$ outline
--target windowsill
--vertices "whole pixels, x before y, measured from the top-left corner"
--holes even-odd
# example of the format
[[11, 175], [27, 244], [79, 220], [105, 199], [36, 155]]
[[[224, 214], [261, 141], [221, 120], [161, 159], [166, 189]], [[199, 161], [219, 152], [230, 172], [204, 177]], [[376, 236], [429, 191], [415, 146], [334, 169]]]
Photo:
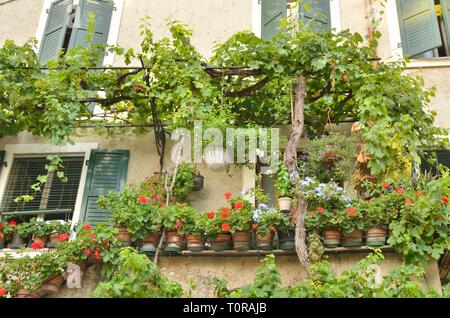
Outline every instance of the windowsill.
[[450, 67], [450, 57], [441, 57], [437, 58], [422, 58], [410, 59], [410, 60], [409, 64], [408, 62], [406, 67], [407, 69], [428, 68], [433, 68]]

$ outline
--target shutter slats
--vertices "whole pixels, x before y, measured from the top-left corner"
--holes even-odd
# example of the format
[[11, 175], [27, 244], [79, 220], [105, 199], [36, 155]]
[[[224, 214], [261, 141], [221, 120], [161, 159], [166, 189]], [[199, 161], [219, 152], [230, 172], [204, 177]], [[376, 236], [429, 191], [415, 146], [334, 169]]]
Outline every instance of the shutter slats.
[[450, 47], [450, 0], [441, 0], [442, 15], [444, 23], [446, 36], [447, 45]]
[[50, 58], [57, 57], [59, 52], [63, 46], [65, 36], [67, 29], [69, 15], [68, 8], [73, 4], [73, 0], [59, 0], [52, 3], [50, 7], [46, 25], [41, 44], [39, 52], [39, 58], [41, 63], [45, 64]]
[[442, 46], [442, 44], [439, 27], [433, 0], [397, 0], [397, 9], [399, 21], [403, 52], [404, 56], [411, 57], [434, 49]]
[[286, 0], [262, 0], [261, 6], [261, 10], [262, 14], [261, 17], [261, 38], [266, 39], [270, 39], [278, 34], [281, 19], [286, 17], [287, 13], [286, 4]]
[[321, 33], [331, 30], [331, 22], [330, 15], [331, 17], [330, 6], [330, 0], [305, 0], [299, 5], [299, 10], [300, 18], [305, 24], [308, 23], [313, 31]]
[[126, 181], [128, 166], [129, 150], [111, 150], [113, 151], [92, 150], [89, 162], [88, 172], [86, 182], [83, 198], [81, 219], [93, 225], [103, 222], [108, 222], [110, 212], [100, 209], [97, 204], [97, 200], [101, 195], [105, 195], [110, 191], [117, 191], [122, 189]]

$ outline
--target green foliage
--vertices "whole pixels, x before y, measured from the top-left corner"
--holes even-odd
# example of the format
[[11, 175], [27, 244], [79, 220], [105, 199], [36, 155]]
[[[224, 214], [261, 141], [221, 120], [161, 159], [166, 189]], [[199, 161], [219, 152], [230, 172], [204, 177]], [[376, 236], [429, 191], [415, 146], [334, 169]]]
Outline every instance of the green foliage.
[[308, 256], [311, 263], [316, 263], [322, 260], [323, 258], [324, 251], [324, 247], [322, 243], [321, 237], [317, 232], [313, 232], [308, 234], [307, 238], [307, 242]]
[[186, 163], [181, 163], [178, 167], [175, 183], [173, 189], [173, 193], [174, 197], [181, 202], [188, 202], [188, 195], [194, 187], [194, 183], [193, 179], [198, 173], [197, 169]]
[[271, 208], [264, 204], [260, 204], [253, 214], [254, 228], [257, 235], [261, 237], [265, 237], [271, 233], [275, 233], [277, 229], [286, 230], [290, 228], [289, 218], [284, 214], [274, 208]]
[[276, 190], [279, 197], [291, 197], [292, 195], [292, 184], [289, 175], [287, 167], [283, 164], [280, 164], [275, 185]]
[[197, 215], [200, 213], [194, 208], [185, 204], [176, 203], [170, 205], [166, 207], [162, 207], [159, 209], [162, 217], [162, 225], [168, 230], [173, 230], [177, 231], [181, 235], [185, 235], [191, 233], [197, 233], [200, 231], [196, 225]]
[[114, 267], [113, 271], [106, 281], [99, 283], [93, 293], [93, 297], [106, 298], [157, 298], [182, 297], [182, 289], [180, 285], [172, 282], [163, 275], [161, 273], [157, 265], [150, 261], [147, 256], [137, 253], [133, 248], [125, 247], [120, 250], [118, 254], [118, 262]]

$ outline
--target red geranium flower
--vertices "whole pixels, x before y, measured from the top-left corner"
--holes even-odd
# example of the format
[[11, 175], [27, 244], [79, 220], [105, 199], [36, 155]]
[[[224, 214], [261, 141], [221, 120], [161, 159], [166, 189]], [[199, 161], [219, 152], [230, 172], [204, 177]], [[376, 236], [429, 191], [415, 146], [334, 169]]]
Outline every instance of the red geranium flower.
[[221, 214], [221, 218], [224, 219], [229, 219], [230, 217], [229, 213], [225, 211], [224, 210]]
[[382, 185], [384, 189], [389, 189], [390, 187], [390, 185], [388, 183], [384, 182], [383, 181], [383, 185]]
[[96, 259], [100, 259], [101, 258], [101, 254], [100, 251], [96, 250], [94, 253], [94, 255]]
[[252, 227], [255, 231], [258, 227], [258, 226], [255, 222], [253, 225], [252, 223]]
[[12, 220], [13, 221], [9, 221], [8, 224], [10, 227], [15, 227], [17, 225], [16, 221]]
[[60, 241], [64, 241], [68, 239], [69, 235], [70, 234], [64, 233], [63, 233], [59, 235], [59, 239]]
[[441, 201], [444, 203], [448, 203], [449, 201], [449, 199], [447, 197], [443, 196], [442, 198], [441, 196]]
[[355, 217], [357, 214], [357, 210], [354, 208], [351, 207], [347, 209], [348, 214], [353, 217]]
[[232, 196], [232, 193], [230, 192], [226, 192], [224, 195], [225, 199], [229, 200]]
[[271, 225], [271, 227], [270, 225], [268, 229], [270, 229], [268, 230], [274, 233], [276, 231], [275, 227]]
[[90, 230], [91, 229], [91, 225], [90, 224], [86, 224], [83, 228], [85, 230]]
[[326, 209], [322, 207], [318, 207], [317, 210], [319, 213], [323, 213], [325, 210]]
[[213, 211], [207, 213], [208, 218], [212, 219], [213, 218], [215, 217], [215, 212]]
[[4, 297], [2, 296], [7, 292], [7, 288], [3, 287], [4, 288], [0, 288], [0, 297]]
[[243, 203], [239, 201], [240, 202], [235, 202], [234, 204], [234, 208], [237, 209], [242, 209], [243, 207]]
[[230, 230], [230, 225], [227, 223], [223, 223], [221, 227], [222, 231], [227, 232]]
[[229, 212], [230, 210], [230, 208], [228, 207], [222, 207], [221, 210], [223, 212]]
[[138, 200], [139, 204], [140, 203], [146, 204], [148, 201], [148, 200], [146, 196], [139, 196], [137, 200]]
[[159, 208], [163, 208], [167, 207], [163, 204], [159, 206], [161, 207]]
[[396, 191], [396, 192], [401, 194], [405, 192], [406, 191], [402, 188], [398, 188]]
[[4, 223], [0, 223], [0, 230], [3, 229], [4, 225]]
[[410, 200], [408, 199], [405, 199], [404, 202], [405, 205], [410, 205], [414, 203]]
[[88, 248], [85, 248], [84, 251], [84, 255], [86, 256], [90, 256], [92, 254], [92, 250]]
[[43, 242], [39, 241], [35, 242], [35, 240], [31, 245], [32, 248], [35, 252], [37, 249], [41, 249], [45, 247], [44, 246]]
[[96, 237], [96, 235], [92, 233], [88, 234], [88, 237], [92, 239], [95, 239]]

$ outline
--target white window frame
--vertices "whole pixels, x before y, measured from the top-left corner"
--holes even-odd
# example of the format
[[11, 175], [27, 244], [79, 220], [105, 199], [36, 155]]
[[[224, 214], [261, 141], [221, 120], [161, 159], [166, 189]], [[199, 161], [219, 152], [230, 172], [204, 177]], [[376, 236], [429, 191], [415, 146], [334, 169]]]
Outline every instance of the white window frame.
[[6, 162], [7, 166], [2, 168], [2, 171], [0, 175], [0, 201], [1, 203], [5, 194], [8, 180], [15, 156], [19, 155], [22, 156], [31, 155], [29, 156], [41, 155], [60, 154], [58, 155], [76, 154], [82, 156], [84, 155], [84, 161], [74, 209], [72, 216], [72, 224], [76, 224], [79, 220], [81, 212], [81, 208], [87, 173], [88, 167], [85, 163], [89, 158], [92, 149], [98, 149], [98, 143], [75, 143], [77, 144], [59, 147], [47, 144], [8, 144], [4, 146], [5, 155], [4, 162]]
[[[330, 7], [331, 29], [335, 32], [339, 32], [342, 30], [340, 12], [340, 0], [330, 0]], [[252, 0], [252, 32], [259, 37], [261, 37], [261, 0]], [[294, 2], [294, 0], [291, 1]]]
[[[116, 45], [117, 43], [124, 3], [124, 0], [114, 0], [114, 9], [112, 14], [110, 28], [109, 30], [107, 44], [110, 45]], [[41, 13], [35, 37], [38, 43], [36, 49], [35, 47], [35, 52], [38, 53], [40, 46], [44, 33], [48, 16], [48, 12], [50, 8], [51, 4], [54, 0], [44, 0], [44, 4]], [[109, 53], [104, 56], [103, 64], [104, 66], [113, 65], [114, 61], [115, 53]], [[74, 0], [73, 4], [75, 5], [79, 4], [79, 0]]]

